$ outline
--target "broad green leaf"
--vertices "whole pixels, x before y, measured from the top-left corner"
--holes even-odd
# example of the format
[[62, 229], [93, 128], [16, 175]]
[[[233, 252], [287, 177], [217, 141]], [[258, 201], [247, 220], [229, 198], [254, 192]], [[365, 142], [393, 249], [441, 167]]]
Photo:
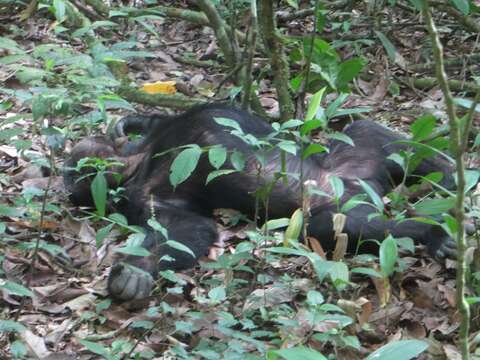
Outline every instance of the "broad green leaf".
[[383, 240], [380, 246], [379, 254], [380, 266], [383, 275], [387, 277], [391, 275], [394, 271], [396, 263], [398, 259], [398, 253], [397, 244], [395, 240], [392, 236], [388, 236], [385, 240]]
[[451, 0], [455, 7], [464, 15], [468, 15], [470, 12], [470, 7], [469, 0]]
[[64, 0], [53, 0], [53, 5], [54, 9], [55, 17], [58, 22], [62, 22], [64, 20], [66, 11], [66, 8]]
[[220, 117], [214, 117], [214, 121], [218, 124], [223, 126], [232, 128], [239, 131], [240, 133], [244, 133], [243, 132], [240, 126], [237, 121], [231, 119]]
[[244, 170], [246, 161], [245, 158], [244, 154], [236, 150], [234, 150], [231, 155], [230, 158], [231, 163], [235, 170], [239, 171], [243, 171]]
[[13, 295], [32, 297], [33, 297], [33, 295], [32, 291], [20, 284], [10, 281], [5, 281], [2, 285], [0, 281], [0, 288], [2, 288], [6, 290]]
[[365, 192], [370, 198], [379, 212], [382, 213], [384, 208], [384, 205], [382, 200], [376, 191], [366, 182], [360, 179], [357, 179], [359, 183]]
[[305, 121], [308, 121], [314, 119], [321, 105], [321, 101], [324, 93], [326, 89], [326, 86], [315, 93], [310, 100], [310, 101], [305, 119]]
[[26, 330], [26, 327], [22, 324], [18, 322], [11, 320], [0, 320], [0, 333], [9, 332], [15, 332], [20, 333]]
[[98, 250], [102, 245], [104, 240], [109, 234], [114, 224], [110, 224], [97, 230], [96, 235], [96, 246]]
[[211, 148], [208, 152], [208, 158], [210, 163], [215, 169], [219, 169], [225, 162], [227, 157], [227, 151], [224, 147], [220, 146], [216, 146]]
[[28, 349], [25, 344], [21, 341], [20, 340], [16, 340], [10, 344], [10, 352], [16, 360], [17, 359], [21, 359], [25, 358], [28, 353]]
[[436, 118], [432, 115], [428, 114], [421, 117], [416, 120], [410, 127], [413, 137], [413, 141], [423, 141], [431, 135], [436, 123]]
[[475, 137], [474, 143], [472, 147], [472, 149], [479, 148], [480, 148], [480, 132], [478, 135], [477, 133], [476, 139]]
[[287, 360], [327, 360], [327, 358], [317, 351], [303, 346], [298, 346], [296, 347], [289, 348], [278, 350], [269, 350], [267, 353], [267, 360], [275, 360], [279, 358]]
[[310, 119], [312, 120], [305, 121], [300, 130], [301, 135], [311, 134], [310, 133], [311, 131], [324, 126], [325, 124], [321, 120], [317, 119]]
[[79, 343], [81, 344], [91, 352], [105, 357], [108, 358], [110, 353], [110, 351], [106, 347], [99, 343], [89, 341], [81, 339], [78, 339]]
[[20, 217], [23, 215], [23, 211], [17, 208], [12, 206], [8, 206], [3, 204], [0, 204], [0, 216], [15, 217]]
[[216, 170], [209, 173], [206, 180], [206, 185], [208, 184], [217, 177], [227, 175], [236, 172], [236, 170], [230, 169], [222, 169], [220, 170]]
[[383, 33], [379, 31], [375, 31], [375, 33], [380, 40], [388, 55], [391, 60], [401, 67], [404, 68], [406, 67], [405, 59], [400, 55], [393, 44]]
[[192, 250], [187, 246], [177, 241], [173, 240], [167, 240], [165, 243], [166, 245], [182, 252], [188, 253], [189, 254], [193, 257], [196, 258], [196, 257]]
[[334, 285], [337, 289], [342, 289], [349, 281], [349, 271], [348, 267], [345, 263], [338, 261], [332, 263], [332, 265], [328, 272], [331, 280]]
[[416, 357], [428, 348], [428, 344], [426, 342], [418, 340], [403, 340], [399, 341], [395, 341], [387, 344], [378, 349], [374, 352], [369, 355], [365, 360], [407, 360], [412, 359]]
[[325, 136], [329, 139], [332, 139], [344, 142], [345, 143], [352, 146], [356, 146], [355, 145], [352, 139], [347, 135], [343, 133], [339, 132], [333, 132], [335, 133], [328, 134]]
[[300, 120], [296, 119], [291, 119], [281, 124], [280, 127], [281, 130], [287, 130], [285, 129], [295, 128], [304, 124], [304, 122]]
[[289, 221], [289, 224], [285, 232], [284, 236], [285, 238], [284, 245], [288, 245], [290, 241], [294, 240], [298, 240], [299, 237], [301, 233], [303, 226], [303, 213], [301, 209], [297, 209], [292, 215]]
[[340, 93], [333, 102], [330, 103], [327, 107], [325, 111], [325, 116], [326, 114], [327, 119], [329, 119], [333, 118], [338, 110], [344, 103], [346, 101], [350, 94], [346, 93]]
[[224, 286], [220, 286], [218, 287], [212, 288], [208, 293], [208, 297], [213, 301], [219, 303], [225, 300], [226, 298], [226, 293], [225, 288]]
[[108, 194], [107, 182], [105, 176], [103, 172], [96, 173], [96, 175], [90, 186], [93, 199], [99, 216], [105, 216], [106, 208], [107, 192]]
[[154, 218], [150, 218], [147, 222], [147, 223], [154, 231], [158, 232], [166, 239], [168, 239], [168, 232], [166, 228], [162, 225]]
[[266, 229], [271, 230], [276, 230], [282, 228], [287, 227], [290, 221], [290, 219], [288, 218], [278, 218], [280, 219], [276, 219], [270, 220], [261, 227], [261, 231], [264, 232]]
[[351, 269], [351, 272], [354, 273], [362, 274], [373, 277], [377, 278], [381, 278], [383, 277], [379, 272], [372, 268], [362, 267], [357, 267], [359, 268], [355, 268]]
[[417, 214], [421, 215], [425, 215], [427, 216], [441, 214], [446, 212], [453, 208], [455, 204], [455, 199], [452, 197], [448, 198], [436, 199], [426, 199], [414, 205]]
[[352, 58], [340, 64], [339, 71], [336, 81], [337, 88], [343, 88], [347, 86], [349, 82], [350, 82], [360, 73], [363, 68], [365, 64], [364, 60], [360, 58]]
[[295, 142], [290, 140], [283, 140], [277, 144], [278, 147], [284, 151], [293, 155], [296, 155], [297, 150], [297, 146]]
[[192, 145], [192, 147], [186, 149], [179, 153], [172, 163], [170, 169], [170, 182], [174, 188], [186, 180], [192, 173], [195, 169], [197, 165], [200, 158], [202, 152], [201, 148], [197, 145]]
[[307, 293], [307, 301], [312, 305], [319, 305], [324, 303], [325, 301], [324, 297], [319, 291], [313, 290], [309, 290]]
[[15, 53], [23, 53], [26, 52], [22, 49], [20, 47], [15, 41], [9, 38], [5, 37], [0, 37], [0, 49], [3, 49], [8, 50]]
[[332, 175], [329, 180], [329, 182], [333, 190], [334, 195], [337, 200], [340, 200], [344, 193], [345, 188], [342, 179], [336, 176]]
[[129, 255], [144, 257], [150, 256], [152, 254], [146, 249], [140, 245], [126, 245], [126, 246], [119, 248], [118, 248], [114, 251], [121, 253]]
[[319, 153], [326, 152], [327, 150], [327, 148], [322, 145], [315, 143], [311, 143], [304, 149], [302, 154], [302, 158], [305, 159], [314, 154]]

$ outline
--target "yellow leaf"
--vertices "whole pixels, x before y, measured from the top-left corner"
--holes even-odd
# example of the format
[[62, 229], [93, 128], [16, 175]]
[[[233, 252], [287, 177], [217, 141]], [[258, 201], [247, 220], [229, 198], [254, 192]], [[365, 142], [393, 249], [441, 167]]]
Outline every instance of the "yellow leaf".
[[149, 94], [175, 94], [176, 92], [176, 82], [174, 81], [158, 81], [154, 83], [145, 83], [143, 86], [143, 91]]

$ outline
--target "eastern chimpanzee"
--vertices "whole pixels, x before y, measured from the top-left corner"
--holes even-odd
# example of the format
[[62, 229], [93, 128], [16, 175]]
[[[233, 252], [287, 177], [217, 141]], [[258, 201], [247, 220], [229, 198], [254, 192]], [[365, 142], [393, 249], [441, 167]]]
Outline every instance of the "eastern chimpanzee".
[[[260, 174], [260, 182], [257, 172], [258, 166], [252, 147], [218, 123], [213, 118], [228, 118], [237, 122], [245, 133], [262, 139], [272, 132], [272, 127], [264, 120], [247, 112], [225, 105], [213, 104], [193, 108], [187, 112], [176, 116], [157, 115], [126, 118], [120, 122], [117, 132], [120, 136], [125, 126], [144, 135], [138, 140], [125, 143], [97, 137], [85, 139], [75, 146], [66, 165], [72, 167], [83, 157], [115, 158], [126, 166], [114, 169], [123, 175], [122, 185], [126, 190], [126, 200], [115, 209], [127, 216], [129, 223], [144, 226], [147, 234], [143, 245], [153, 254], [148, 257], [129, 256], [113, 265], [107, 285], [112, 296], [124, 300], [146, 297], [159, 270], [170, 269], [180, 270], [194, 266], [197, 259], [186, 253], [165, 245], [163, 236], [149, 227], [146, 221], [153, 216], [167, 229], [169, 238], [188, 246], [198, 258], [206, 254], [209, 247], [217, 238], [216, 226], [211, 213], [215, 208], [233, 208], [252, 217], [255, 207], [255, 189], [271, 181], [276, 173], [281, 171], [280, 152], [273, 149], [267, 156], [267, 165]], [[339, 141], [331, 141], [328, 152], [309, 157], [303, 161], [303, 180], [315, 180], [322, 192], [332, 193], [329, 178], [334, 175], [342, 179], [345, 187], [341, 203], [363, 191], [357, 179], [365, 181], [381, 196], [392, 190], [393, 186], [401, 181], [404, 175], [400, 166], [386, 157], [405, 148], [396, 142], [405, 138], [371, 121], [356, 121], [345, 129], [344, 133], [352, 139], [355, 146]], [[450, 256], [455, 253], [455, 243], [440, 227], [414, 221], [395, 222], [378, 216], [367, 219], [376, 210], [370, 205], [358, 205], [346, 213], [347, 218], [344, 232], [348, 234], [350, 250], [354, 249], [359, 238], [382, 240], [390, 233], [395, 237], [409, 237], [426, 246], [430, 254], [435, 257]], [[202, 156], [194, 173], [174, 190], [169, 181], [169, 171], [175, 152], [160, 156], [155, 155], [187, 144], [195, 144], [204, 147], [221, 144], [231, 151], [237, 150], [246, 156], [245, 170], [216, 178], [205, 186], [206, 178], [213, 169], [206, 156]], [[330, 198], [317, 196], [312, 199], [308, 233], [320, 241], [325, 250], [332, 250], [335, 245], [332, 227], [332, 216], [337, 207]], [[269, 198], [269, 213], [271, 218], [288, 217], [300, 206], [300, 181], [290, 177], [288, 182], [277, 181]], [[76, 180], [81, 175], [72, 170], [66, 170], [65, 181], [73, 202], [79, 205], [92, 205], [88, 179]], [[415, 170], [413, 175], [423, 176], [435, 171], [444, 173], [443, 186], [454, 187], [451, 167], [438, 159], [425, 159]], [[286, 173], [300, 173], [300, 158], [288, 155], [286, 159]], [[175, 261], [159, 260], [167, 254]], [[113, 179], [108, 179], [110, 185], [115, 186]], [[145, 270], [139, 272], [135, 267]]]

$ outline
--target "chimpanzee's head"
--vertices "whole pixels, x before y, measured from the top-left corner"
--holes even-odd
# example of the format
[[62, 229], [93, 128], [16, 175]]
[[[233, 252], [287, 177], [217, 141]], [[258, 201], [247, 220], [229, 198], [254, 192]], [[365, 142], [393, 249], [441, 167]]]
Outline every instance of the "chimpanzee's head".
[[122, 180], [122, 175], [126, 170], [126, 158], [119, 156], [119, 150], [113, 141], [104, 137], [90, 137], [84, 139], [74, 146], [69, 158], [65, 161], [64, 178], [65, 187], [70, 194], [71, 201], [76, 205], [81, 206], [89, 206], [93, 205], [93, 200], [90, 187], [91, 183], [95, 176], [99, 171], [103, 171], [108, 184], [108, 188], [114, 188], [118, 186]]

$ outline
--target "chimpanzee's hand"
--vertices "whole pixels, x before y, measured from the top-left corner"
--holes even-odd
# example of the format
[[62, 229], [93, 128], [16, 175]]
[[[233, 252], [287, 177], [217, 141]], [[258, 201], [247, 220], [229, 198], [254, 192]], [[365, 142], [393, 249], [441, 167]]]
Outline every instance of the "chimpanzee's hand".
[[[436, 249], [429, 249], [433, 257], [438, 260], [443, 260], [447, 258], [456, 260], [457, 256], [457, 244], [455, 240], [451, 237], [445, 233], [440, 237], [441, 245]], [[473, 235], [476, 230], [474, 224], [465, 224], [465, 231], [467, 235]]]
[[152, 289], [154, 281], [153, 277], [147, 272], [136, 267], [125, 263], [120, 262], [113, 266], [109, 275], [108, 282], [108, 290], [111, 296], [122, 301], [126, 301], [145, 298], [149, 295]]
[[440, 246], [432, 255], [435, 259], [440, 260], [444, 260], [447, 258], [452, 259], [456, 259], [457, 255], [457, 245], [454, 239], [447, 235], [445, 239], [442, 242]]

